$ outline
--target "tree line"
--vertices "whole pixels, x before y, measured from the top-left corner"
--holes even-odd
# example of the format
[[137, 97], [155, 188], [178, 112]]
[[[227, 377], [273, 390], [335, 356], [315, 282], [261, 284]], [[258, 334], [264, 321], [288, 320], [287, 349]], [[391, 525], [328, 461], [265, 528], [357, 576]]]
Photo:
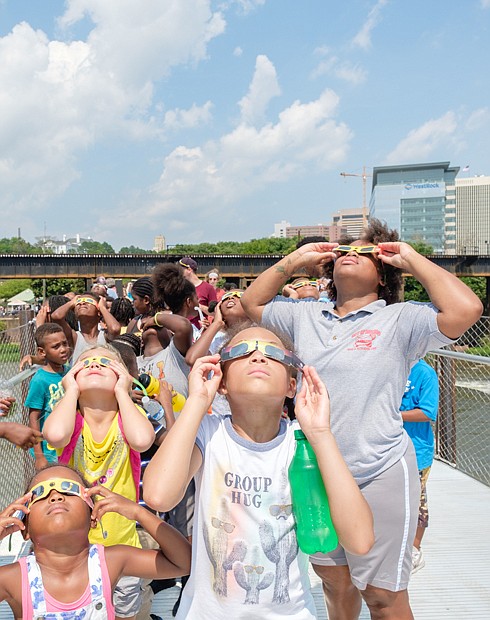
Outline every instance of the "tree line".
[[[250, 255], [263, 254], [287, 254], [295, 248], [297, 239], [273, 238], [266, 237], [243, 242], [231, 241], [222, 241], [215, 243], [185, 244], [172, 245], [169, 249], [158, 254], [179, 254], [183, 255], [202, 254], [246, 254]], [[0, 254], [35, 254], [44, 253], [53, 254], [53, 250], [45, 248], [42, 241], [32, 244], [20, 237], [0, 238]], [[78, 253], [85, 254], [151, 254], [156, 252], [138, 247], [133, 245], [121, 247], [118, 253], [108, 242], [102, 242], [87, 240], [81, 243]]]

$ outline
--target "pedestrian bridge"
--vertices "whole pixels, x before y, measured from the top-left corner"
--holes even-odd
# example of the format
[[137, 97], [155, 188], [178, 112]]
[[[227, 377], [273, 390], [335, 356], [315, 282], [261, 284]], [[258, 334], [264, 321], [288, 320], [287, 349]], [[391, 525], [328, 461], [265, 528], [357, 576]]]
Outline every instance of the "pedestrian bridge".
[[[429, 353], [426, 358], [438, 373], [440, 392], [439, 414], [435, 430], [437, 455], [428, 482], [430, 525], [423, 542], [426, 566], [413, 576], [409, 588], [410, 599], [415, 618], [426, 620], [488, 620], [490, 616], [490, 543], [489, 528], [490, 500], [490, 427], [488, 417], [490, 409], [490, 369], [489, 344], [490, 322], [487, 316], [483, 318], [460, 338], [454, 350], [441, 350]], [[0, 509], [23, 493], [32, 470], [32, 459], [6, 441], [0, 441]], [[0, 375], [8, 377], [17, 373], [19, 361], [19, 347], [14, 345], [27, 339], [29, 326], [25, 325], [9, 331], [9, 338], [0, 343], [3, 356], [0, 360]], [[170, 620], [172, 608], [178, 595], [178, 587], [158, 593], [153, 602], [153, 613]], [[0, 542], [0, 564], [14, 561], [19, 554], [28, 550], [20, 535], [16, 535], [10, 550], [8, 538]], [[318, 608], [318, 620], [327, 619], [321, 586], [315, 574], [310, 570], [313, 594]], [[19, 405], [8, 417], [13, 421], [26, 422], [26, 411]], [[0, 604], [0, 620], [13, 618], [6, 604]], [[25, 385], [19, 385], [15, 395], [19, 404], [25, 400]], [[370, 614], [364, 607], [360, 619], [367, 620]]]
[[[487, 620], [490, 616], [490, 543], [488, 520], [490, 512], [490, 488], [446, 464], [435, 461], [428, 482], [428, 496], [430, 515], [430, 525], [423, 541], [425, 567], [413, 575], [409, 587], [409, 595], [414, 617], [421, 620]], [[178, 596], [179, 588], [175, 587], [156, 594], [151, 612], [166, 620], [171, 620], [173, 606]], [[14, 561], [18, 554], [27, 552], [27, 548], [19, 533], [9, 554], [7, 540], [0, 542], [0, 564]], [[318, 620], [327, 620], [320, 580], [311, 569], [310, 576], [313, 594], [318, 611]], [[5, 602], [0, 607], [0, 620], [12, 620], [12, 614]], [[363, 605], [360, 620], [368, 620], [370, 616], [367, 608]]]

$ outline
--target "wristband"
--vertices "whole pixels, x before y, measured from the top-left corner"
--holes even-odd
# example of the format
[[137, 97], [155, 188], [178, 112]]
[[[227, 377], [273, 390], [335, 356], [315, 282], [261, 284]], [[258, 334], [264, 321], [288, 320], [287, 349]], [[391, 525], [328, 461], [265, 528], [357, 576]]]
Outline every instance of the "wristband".
[[154, 321], [154, 322], [157, 327], [161, 328], [164, 326], [158, 322], [157, 318], [158, 312], [154, 315], [153, 319]]

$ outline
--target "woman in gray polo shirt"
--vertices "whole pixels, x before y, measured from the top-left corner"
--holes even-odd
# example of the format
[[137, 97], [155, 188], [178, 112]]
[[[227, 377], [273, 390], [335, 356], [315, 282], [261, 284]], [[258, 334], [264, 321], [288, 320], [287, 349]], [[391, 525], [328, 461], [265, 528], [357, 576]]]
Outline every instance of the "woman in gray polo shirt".
[[[298, 357], [316, 368], [328, 389], [331, 401], [331, 427], [343, 456], [371, 507], [374, 518], [376, 542], [368, 554], [361, 557], [348, 554], [340, 547], [327, 555], [317, 554], [310, 559], [323, 582], [330, 617], [340, 620], [355, 620], [359, 615], [363, 596], [373, 618], [413, 619], [408, 599], [407, 588], [411, 567], [411, 551], [416, 528], [420, 487], [413, 447], [403, 428], [399, 405], [411, 366], [429, 350], [439, 348], [455, 340], [481, 316], [482, 306], [476, 295], [457, 278], [419, 254], [410, 245], [398, 241], [398, 234], [373, 218], [359, 241], [342, 240], [343, 245], [332, 243], [312, 243], [300, 247], [259, 276], [242, 297], [242, 306], [252, 319], [282, 330], [292, 337]], [[274, 296], [291, 276], [312, 265], [323, 266], [327, 277], [331, 278], [329, 294], [333, 304], [295, 300]], [[428, 292], [432, 303], [399, 302], [403, 272], [412, 274]]]

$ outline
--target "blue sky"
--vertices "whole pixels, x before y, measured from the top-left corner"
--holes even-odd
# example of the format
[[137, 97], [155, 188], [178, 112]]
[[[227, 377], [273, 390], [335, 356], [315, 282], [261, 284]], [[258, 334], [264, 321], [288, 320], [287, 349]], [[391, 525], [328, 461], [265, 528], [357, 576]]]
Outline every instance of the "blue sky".
[[132, 244], [151, 249], [155, 235], [164, 234], [168, 243], [250, 239], [272, 234], [274, 223], [286, 219], [293, 225], [329, 223], [333, 212], [362, 205], [362, 178], [340, 176], [340, 172], [362, 174], [362, 167], [447, 160], [457, 166], [470, 165], [470, 174], [490, 174], [490, 0], [445, 1], [357, 0], [342, 3], [329, 0], [103, 0], [0, 0], [0, 183], [1, 237], [20, 235], [32, 242], [44, 233], [56, 237], [78, 233], [119, 247]]

